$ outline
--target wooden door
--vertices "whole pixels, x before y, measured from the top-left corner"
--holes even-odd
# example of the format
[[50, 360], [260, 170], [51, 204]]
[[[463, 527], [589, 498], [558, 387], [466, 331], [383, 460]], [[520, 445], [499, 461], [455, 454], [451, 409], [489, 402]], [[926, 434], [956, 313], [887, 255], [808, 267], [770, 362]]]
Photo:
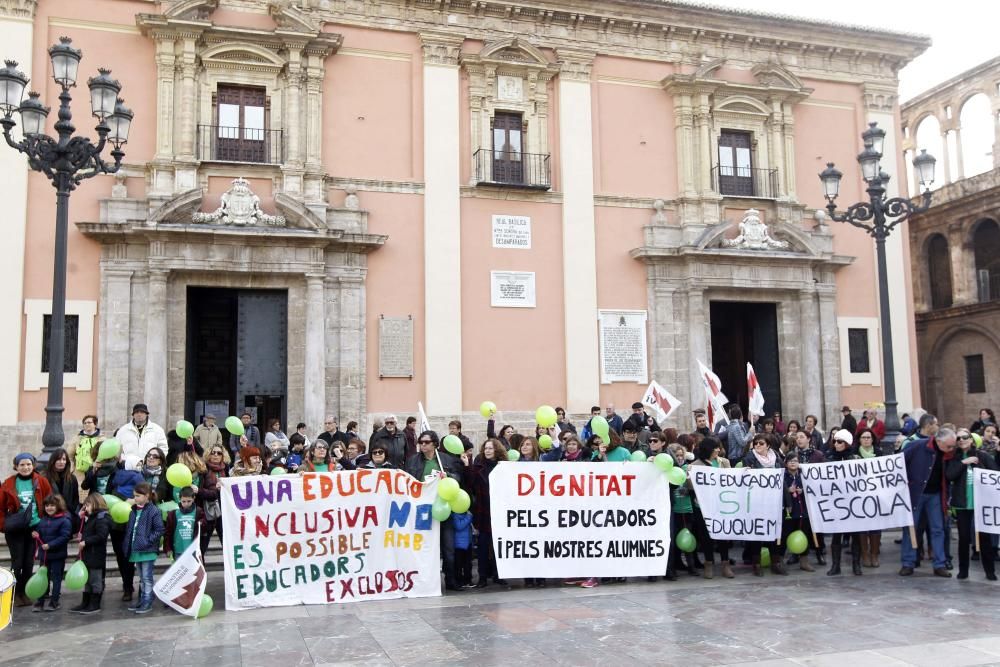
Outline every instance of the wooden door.
[[521, 114], [497, 112], [494, 117], [493, 130], [493, 181], [503, 183], [524, 183], [524, 171], [522, 155], [523, 151], [523, 126]]
[[266, 146], [266, 92], [264, 88], [237, 86], [219, 85], [217, 99], [216, 160], [263, 163], [268, 161]]
[[719, 139], [719, 194], [735, 196], [754, 196], [754, 190], [751, 151], [751, 133], [723, 131]]

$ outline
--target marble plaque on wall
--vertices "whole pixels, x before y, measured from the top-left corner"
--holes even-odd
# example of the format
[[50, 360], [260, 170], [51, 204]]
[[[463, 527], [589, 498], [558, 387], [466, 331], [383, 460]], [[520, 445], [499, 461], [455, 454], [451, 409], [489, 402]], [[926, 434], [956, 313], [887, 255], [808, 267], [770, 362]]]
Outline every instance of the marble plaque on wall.
[[494, 248], [531, 249], [531, 218], [527, 216], [499, 215], [492, 215], [492, 240]]
[[633, 382], [644, 384], [648, 383], [646, 325], [647, 312], [631, 310], [598, 310], [601, 377], [601, 383], [624, 382]]
[[499, 271], [491, 271], [491, 306], [496, 307], [531, 308], [536, 307], [535, 282], [535, 272]]
[[390, 317], [380, 316], [379, 323], [379, 378], [413, 378], [413, 322], [411, 317]]

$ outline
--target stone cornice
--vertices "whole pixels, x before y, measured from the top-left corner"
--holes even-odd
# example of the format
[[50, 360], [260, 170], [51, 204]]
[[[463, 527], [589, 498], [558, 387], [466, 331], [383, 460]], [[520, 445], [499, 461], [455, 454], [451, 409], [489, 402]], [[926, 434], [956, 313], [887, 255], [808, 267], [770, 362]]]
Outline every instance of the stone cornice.
[[591, 51], [560, 48], [556, 50], [557, 62], [560, 68], [559, 78], [570, 80], [589, 82], [591, 78], [592, 65], [597, 53]]
[[27, 20], [33, 20], [37, 10], [38, 0], [0, 0], [0, 17]]
[[460, 35], [438, 32], [420, 32], [420, 39], [423, 52], [423, 59], [425, 64], [434, 65], [458, 66], [461, 48], [465, 38]]
[[863, 85], [863, 98], [865, 110], [888, 113], [892, 113], [896, 107], [898, 96], [898, 87], [894, 84], [888, 84], [880, 82], [874, 82], [866, 81]]
[[[593, 0], [581, 11], [581, 4], [573, 0], [526, 0], [511, 2], [505, 0], [446, 3], [417, 0], [383, 0], [365, 3], [331, 3], [324, 9], [313, 3], [312, 15], [328, 22], [400, 31], [430, 31], [489, 42], [503, 36], [532, 35], [533, 40], [546, 48], [596, 48], [603, 54], [697, 65], [704, 57], [726, 57], [747, 67], [775, 57], [804, 76], [822, 79], [856, 81], [872, 77], [894, 82], [897, 71], [931, 45], [928, 37], [853, 27], [849, 31], [835, 24], [655, 0]], [[445, 3], [447, 13], [459, 17], [452, 25], [444, 22]]]

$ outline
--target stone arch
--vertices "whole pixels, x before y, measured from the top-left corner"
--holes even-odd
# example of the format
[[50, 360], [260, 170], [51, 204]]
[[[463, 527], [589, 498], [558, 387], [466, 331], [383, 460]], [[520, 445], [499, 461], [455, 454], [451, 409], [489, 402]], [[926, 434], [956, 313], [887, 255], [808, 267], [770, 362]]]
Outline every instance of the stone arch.
[[211, 60], [244, 61], [259, 65], [281, 68], [285, 66], [285, 60], [273, 51], [258, 45], [247, 42], [228, 42], [205, 49], [200, 55], [202, 61]]
[[[961, 419], [967, 419], [966, 423], [971, 422], [982, 405], [993, 405], [999, 388], [989, 370], [1000, 363], [1000, 338], [990, 329], [972, 322], [963, 322], [942, 332], [928, 349], [926, 360], [928, 367], [924, 387], [928, 401], [928, 408], [938, 415], [945, 415], [949, 420], [962, 423]], [[986, 394], [968, 394], [966, 382], [965, 356], [981, 353], [986, 370]]]
[[949, 245], [945, 236], [938, 233], [930, 235], [925, 241], [923, 254], [927, 263], [926, 285], [931, 309], [949, 308], [953, 303], [952, 270]]
[[[532, 44], [518, 37], [514, 37], [494, 42], [485, 45], [479, 54], [480, 58], [492, 60], [509, 60], [523, 64], [546, 66], [550, 64], [548, 60], [540, 50]], [[512, 60], [512, 56], [518, 54], [525, 57]]]
[[993, 114], [989, 97], [983, 93], [978, 91], [965, 98], [962, 102], [959, 113], [963, 170], [963, 176], [967, 178], [991, 170], [993, 166], [993, 135], [994, 131]]
[[720, 111], [732, 111], [744, 113], [750, 113], [761, 114], [766, 116], [770, 114], [771, 110], [762, 102], [752, 97], [744, 95], [733, 95], [722, 100], [715, 105], [715, 110]]
[[165, 18], [206, 19], [214, 10], [218, 8], [218, 0], [182, 0], [162, 12]]

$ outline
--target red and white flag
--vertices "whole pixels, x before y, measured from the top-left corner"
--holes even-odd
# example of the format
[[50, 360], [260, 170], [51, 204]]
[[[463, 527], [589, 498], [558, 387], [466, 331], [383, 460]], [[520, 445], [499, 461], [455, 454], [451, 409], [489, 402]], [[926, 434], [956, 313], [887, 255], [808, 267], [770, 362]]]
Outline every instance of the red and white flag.
[[206, 586], [207, 577], [201, 554], [199, 531], [196, 529], [193, 541], [158, 580], [154, 587], [154, 593], [164, 603], [182, 614], [197, 618]]
[[765, 400], [763, 394], [752, 366], [748, 361], [747, 366], [747, 376], [749, 407], [749, 411], [751, 415], [763, 416], [765, 414], [764, 409]]
[[728, 418], [726, 415], [724, 407], [729, 400], [721, 390], [721, 381], [718, 376], [714, 373], [698, 359], [701, 380], [705, 389], [708, 406], [707, 413], [710, 429], [714, 432], [717, 422], [722, 421], [728, 423]]
[[642, 403], [652, 408], [658, 414], [658, 421], [666, 420], [682, 403], [664, 388], [656, 382], [652, 381], [646, 391], [642, 399]]

